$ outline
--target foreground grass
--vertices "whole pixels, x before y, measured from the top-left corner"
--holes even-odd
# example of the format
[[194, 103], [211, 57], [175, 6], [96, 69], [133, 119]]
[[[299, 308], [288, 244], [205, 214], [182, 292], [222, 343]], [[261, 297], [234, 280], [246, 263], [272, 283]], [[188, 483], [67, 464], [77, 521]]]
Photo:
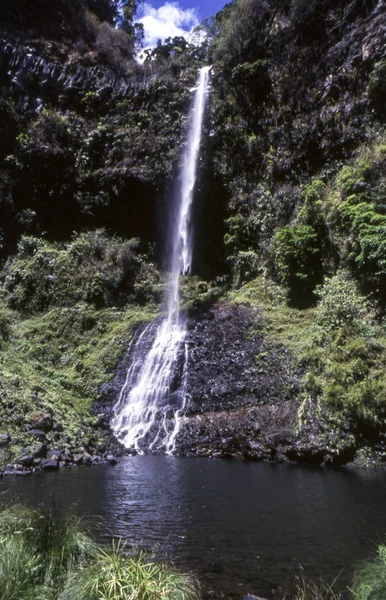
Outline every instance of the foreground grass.
[[198, 584], [193, 577], [176, 571], [166, 564], [154, 562], [142, 552], [130, 554], [123, 543], [117, 543], [106, 549], [100, 548], [78, 518], [71, 515], [61, 521], [22, 506], [13, 506], [0, 512], [0, 541], [2, 549], [0, 556], [0, 597], [4, 600], [199, 600]]
[[[141, 551], [130, 551], [124, 542], [113, 542], [109, 548], [101, 548], [95, 541], [89, 529], [81, 519], [72, 514], [60, 519], [20, 505], [14, 505], [0, 510], [0, 596], [2, 600], [200, 600], [199, 582], [191, 575], [179, 572], [164, 563], [154, 562], [151, 557]], [[316, 583], [306, 578], [298, 579], [291, 600], [339, 600], [350, 598], [354, 600], [386, 600], [386, 545], [380, 545], [376, 558], [363, 564], [355, 573], [352, 588], [343, 594], [335, 589], [335, 581], [330, 585], [322, 582]]]

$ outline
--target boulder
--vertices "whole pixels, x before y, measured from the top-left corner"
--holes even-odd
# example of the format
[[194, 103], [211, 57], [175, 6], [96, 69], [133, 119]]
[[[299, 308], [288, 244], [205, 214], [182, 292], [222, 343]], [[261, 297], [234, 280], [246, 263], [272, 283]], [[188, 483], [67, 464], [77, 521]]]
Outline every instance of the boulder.
[[72, 462], [73, 460], [73, 455], [69, 452], [65, 452], [61, 454], [61, 458], [60, 460], [66, 464], [68, 464]]
[[57, 449], [53, 449], [49, 451], [46, 458], [58, 461], [61, 459], [61, 451]]
[[34, 427], [37, 429], [43, 430], [44, 432], [48, 432], [52, 430], [53, 426], [53, 420], [51, 415], [47, 413], [43, 415], [34, 423]]
[[58, 470], [59, 466], [59, 461], [52, 458], [53, 459], [49, 458], [42, 460], [41, 467], [44, 470]]
[[33, 452], [33, 457], [36, 458], [45, 458], [47, 455], [47, 444], [43, 442], [44, 443], [38, 443], [35, 448]]
[[11, 437], [9, 433], [5, 433], [0, 435], [0, 447], [6, 447], [10, 444], [11, 440]]
[[29, 454], [24, 454], [19, 458], [17, 459], [17, 463], [22, 466], [26, 468], [29, 468], [33, 466], [33, 456]]
[[86, 466], [91, 466], [92, 462], [92, 458], [90, 454], [86, 453], [84, 453], [83, 456], [83, 464], [88, 465]]
[[81, 466], [83, 464], [84, 460], [84, 458], [82, 454], [75, 454], [73, 457], [73, 461], [76, 465]]

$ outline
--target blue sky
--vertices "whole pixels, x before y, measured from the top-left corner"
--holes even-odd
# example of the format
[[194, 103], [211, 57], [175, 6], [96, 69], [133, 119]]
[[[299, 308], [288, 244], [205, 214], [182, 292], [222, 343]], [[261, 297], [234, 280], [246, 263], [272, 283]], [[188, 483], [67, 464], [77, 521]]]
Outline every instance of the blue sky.
[[163, 39], [180, 35], [188, 36], [190, 31], [205, 18], [214, 14], [223, 8], [227, 1], [221, 0], [145, 0], [140, 9], [137, 20], [143, 24], [145, 29], [145, 46], [152, 46], [156, 45], [158, 39]]

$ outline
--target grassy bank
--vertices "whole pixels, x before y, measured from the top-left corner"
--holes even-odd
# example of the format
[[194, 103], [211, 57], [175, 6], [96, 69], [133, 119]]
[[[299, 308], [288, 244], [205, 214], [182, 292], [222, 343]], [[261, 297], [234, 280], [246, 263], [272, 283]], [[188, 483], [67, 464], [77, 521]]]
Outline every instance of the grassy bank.
[[[95, 449], [104, 444], [101, 432], [95, 426], [99, 417], [92, 416], [91, 405], [99, 396], [101, 386], [113, 378], [116, 366], [126, 351], [134, 329], [138, 324], [154, 319], [159, 309], [149, 296], [140, 303], [140, 294], [151, 285], [143, 273], [144, 269], [155, 271], [152, 266], [146, 265], [133, 252], [129, 244], [98, 232], [79, 236], [73, 243], [61, 246], [49, 244], [35, 238], [23, 239], [17, 256], [7, 262], [0, 301], [0, 410], [3, 418], [0, 422], [0, 432], [3, 442], [0, 446], [0, 464], [15, 463], [20, 456], [32, 454], [37, 441], [31, 430], [43, 430], [49, 447], [59, 447], [64, 452], [85, 452], [90, 445]], [[123, 301], [127, 291], [128, 301]]]

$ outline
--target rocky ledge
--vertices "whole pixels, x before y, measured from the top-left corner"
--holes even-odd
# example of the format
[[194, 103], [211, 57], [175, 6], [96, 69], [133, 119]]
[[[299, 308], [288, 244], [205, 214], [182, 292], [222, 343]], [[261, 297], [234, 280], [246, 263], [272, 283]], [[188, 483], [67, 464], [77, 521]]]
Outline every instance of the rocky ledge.
[[318, 414], [299, 423], [299, 409], [302, 399], [301, 391], [303, 374], [300, 364], [286, 347], [267, 338], [262, 332], [264, 328], [263, 315], [250, 307], [225, 303], [216, 306], [205, 312], [192, 314], [189, 323], [188, 341], [190, 349], [187, 390], [189, 401], [177, 442], [178, 453], [187, 456], [236, 457], [255, 460], [286, 461], [316, 464], [343, 464], [353, 460], [356, 452], [356, 442], [348, 423], [346, 429], [330, 427], [325, 416]]
[[[302, 391], [303, 372], [301, 364], [287, 346], [271, 340], [264, 332], [264, 315], [260, 311], [247, 306], [228, 303], [219, 303], [208, 309], [190, 311], [188, 318], [188, 336], [189, 355], [186, 385], [187, 405], [176, 441], [176, 454], [183, 456], [217, 457], [324, 465], [342, 465], [352, 463], [366, 466], [383, 464], [386, 456], [386, 436], [381, 432], [360, 432], [354, 422], [332, 419], [321, 407], [305, 401]], [[118, 367], [115, 379], [102, 390], [101, 402], [96, 405], [96, 411], [104, 413], [107, 422], [125, 379], [130, 357], [130, 352]]]
[[97, 420], [94, 429], [95, 437], [91, 431], [87, 431], [82, 445], [69, 449], [69, 444], [64, 429], [59, 424], [54, 422], [51, 414], [47, 413], [41, 416], [38, 423], [33, 424], [32, 428], [26, 429], [25, 434], [31, 441], [29, 447], [21, 448], [20, 454], [15, 456], [14, 447], [20, 445], [20, 439], [15, 439], [8, 433], [0, 435], [0, 459], [3, 466], [0, 470], [0, 477], [7, 475], [26, 475], [33, 472], [42, 471], [55, 471], [62, 467], [89, 466], [103, 464], [115, 465], [118, 457], [125, 452], [109, 431], [109, 423], [102, 414]]

